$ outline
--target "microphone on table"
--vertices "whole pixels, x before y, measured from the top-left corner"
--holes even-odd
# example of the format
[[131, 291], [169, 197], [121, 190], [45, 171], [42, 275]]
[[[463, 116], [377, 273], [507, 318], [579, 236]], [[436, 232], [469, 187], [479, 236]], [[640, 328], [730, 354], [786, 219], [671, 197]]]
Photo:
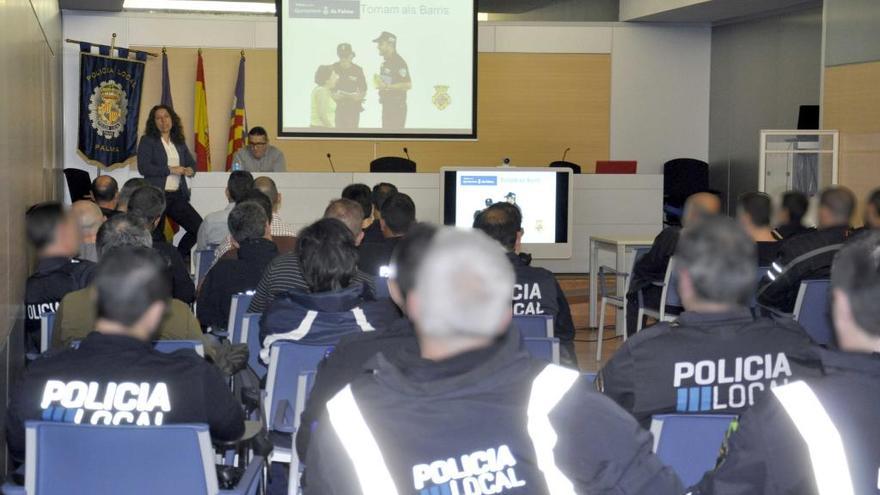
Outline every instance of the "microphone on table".
[[562, 158], [561, 162], [562, 161], [564, 162], [566, 158], [567, 154], [570, 150], [571, 148], [569, 147], [565, 149]]
[[331, 153], [327, 153], [326, 156], [330, 165], [331, 170], [334, 174], [336, 172], [332, 159]]
[[411, 160], [408, 152], [408, 148], [407, 147], [403, 147], [403, 150], [405, 154], [407, 159], [410, 160]]

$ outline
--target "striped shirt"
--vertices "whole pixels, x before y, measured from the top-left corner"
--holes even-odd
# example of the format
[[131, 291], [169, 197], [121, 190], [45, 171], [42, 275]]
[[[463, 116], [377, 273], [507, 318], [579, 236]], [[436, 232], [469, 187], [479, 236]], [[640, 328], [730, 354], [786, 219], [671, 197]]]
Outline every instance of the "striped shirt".
[[[293, 226], [283, 221], [277, 212], [273, 212], [271, 225], [270, 225], [272, 237], [296, 237], [296, 232]], [[232, 249], [232, 240], [231, 235], [227, 235], [223, 242], [219, 244], [215, 251], [215, 261], [221, 259], [225, 253]]]

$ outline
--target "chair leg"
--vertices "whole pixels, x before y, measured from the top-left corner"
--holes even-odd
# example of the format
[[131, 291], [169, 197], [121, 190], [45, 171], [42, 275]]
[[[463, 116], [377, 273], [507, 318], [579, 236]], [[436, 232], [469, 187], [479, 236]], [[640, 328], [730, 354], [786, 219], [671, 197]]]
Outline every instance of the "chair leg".
[[637, 325], [636, 332], [638, 333], [643, 328], [644, 320], [644, 310], [640, 308], [638, 312], [637, 321]]
[[597, 345], [596, 360], [600, 362], [601, 357], [605, 324], [606, 302], [607, 300], [603, 297], [599, 306], [600, 313], [599, 314], [599, 325], [597, 331]]

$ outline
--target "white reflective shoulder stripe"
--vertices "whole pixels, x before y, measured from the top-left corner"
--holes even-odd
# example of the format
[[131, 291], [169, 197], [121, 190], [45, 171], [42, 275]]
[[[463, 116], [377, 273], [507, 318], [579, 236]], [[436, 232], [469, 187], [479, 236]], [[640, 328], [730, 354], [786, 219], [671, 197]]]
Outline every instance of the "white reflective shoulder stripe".
[[370, 430], [355, 400], [350, 386], [346, 386], [327, 403], [328, 418], [354, 466], [362, 491], [364, 495], [397, 495], [398, 492], [377, 443]]
[[543, 369], [533, 381], [528, 406], [528, 420], [527, 429], [536, 453], [538, 466], [544, 475], [548, 488], [548, 492], [554, 495], [575, 495], [574, 485], [556, 465], [554, 451], [558, 438], [550, 420], [549, 415], [576, 381], [580, 374], [575, 371], [551, 364]]
[[844, 446], [838, 430], [815, 394], [805, 382], [800, 381], [774, 388], [773, 392], [795, 425], [807, 445], [819, 495], [850, 495], [854, 493]]
[[368, 321], [364, 312], [361, 307], [356, 307], [351, 310], [359, 327], [365, 332], [374, 331], [375, 329]]
[[300, 340], [308, 334], [318, 314], [318, 311], [309, 310], [297, 328], [285, 333], [275, 334], [266, 337], [263, 343], [263, 347], [260, 352], [261, 359], [265, 362], [269, 361], [269, 351], [272, 344], [278, 341], [296, 341]]

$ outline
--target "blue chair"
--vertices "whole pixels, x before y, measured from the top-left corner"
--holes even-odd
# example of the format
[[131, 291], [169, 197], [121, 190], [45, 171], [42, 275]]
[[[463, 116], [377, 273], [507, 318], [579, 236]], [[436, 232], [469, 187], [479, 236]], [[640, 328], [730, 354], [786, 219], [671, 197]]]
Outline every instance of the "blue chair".
[[155, 341], [153, 345], [156, 350], [163, 353], [172, 353], [179, 350], [188, 349], [195, 351], [199, 356], [203, 357], [205, 356], [204, 345], [202, 341], [196, 340], [158, 340], [160, 341]]
[[[646, 254], [650, 251], [650, 247], [643, 247], [634, 249], [633, 261], [629, 273], [618, 273], [615, 269], [605, 266], [600, 266], [599, 271], [599, 293], [600, 297], [599, 312], [599, 323], [597, 335], [597, 347], [596, 360], [601, 361], [602, 348], [604, 337], [606, 305], [610, 305], [617, 307], [622, 312], [621, 316], [616, 319], [617, 333], [622, 329], [622, 335], [625, 342], [627, 338], [627, 333], [625, 311], [627, 302], [626, 295], [629, 291], [629, 287], [631, 278], [630, 276], [637, 262]], [[604, 285], [605, 276], [611, 274], [625, 279], [622, 295], [608, 294]]]
[[658, 308], [648, 308], [640, 304], [638, 315], [637, 331], [641, 330], [643, 326], [645, 316], [649, 316], [660, 321], [670, 322], [676, 320], [678, 316], [678, 311], [670, 312], [670, 309], [679, 310], [683, 309], [683, 304], [677, 290], [678, 278], [678, 274], [675, 268], [675, 259], [674, 257], [669, 260], [662, 288], [660, 303]]
[[42, 315], [41, 319], [40, 336], [41, 334], [40, 347], [40, 352], [44, 353], [49, 350], [54, 333], [54, 326], [56, 318], [56, 313], [49, 313]]
[[376, 298], [381, 299], [390, 299], [391, 297], [389, 289], [387, 284], [389, 278], [381, 276], [374, 276], [373, 278], [375, 290], [375, 294]]
[[794, 309], [793, 318], [805, 329], [808, 334], [817, 344], [835, 346], [836, 342], [835, 334], [830, 314], [830, 280], [807, 280], [801, 282]]
[[652, 417], [651, 432], [654, 436], [654, 451], [663, 462], [675, 470], [685, 486], [691, 486], [700, 480], [705, 472], [711, 470], [715, 467], [725, 435], [736, 416], [730, 415], [691, 415], [669, 414]]
[[597, 375], [597, 373], [591, 372], [586, 372], [581, 375], [591, 383], [594, 383], [596, 379]]
[[749, 306], [753, 311], [758, 309], [757, 295], [757, 291], [760, 287], [762, 281], [768, 272], [770, 267], [766, 266], [758, 267], [756, 275], [756, 279], [755, 292], [752, 297], [750, 301]]
[[534, 358], [548, 361], [555, 364], [559, 364], [560, 360], [559, 340], [555, 338], [524, 338], [523, 343], [526, 350]]
[[225, 336], [233, 343], [243, 342], [240, 336], [244, 317], [254, 297], [255, 291], [246, 291], [232, 296], [230, 303], [229, 317], [226, 328], [226, 333], [222, 335], [222, 332], [214, 332], [217, 336]]
[[241, 331], [238, 339], [230, 339], [235, 343], [243, 343], [247, 344], [249, 352], [248, 363], [252, 371], [261, 379], [266, 376], [267, 368], [260, 359], [260, 352], [262, 348], [262, 343], [260, 337], [260, 321], [262, 314], [256, 313], [246, 313], [242, 320]]
[[204, 279], [210, 269], [213, 265], [215, 260], [215, 250], [217, 246], [208, 246], [208, 249], [194, 251], [193, 260], [196, 285], [198, 287]]
[[4, 494], [55, 495], [121, 493], [128, 495], [193, 494], [255, 495], [260, 487], [263, 459], [258, 456], [252, 458], [236, 488], [229, 490], [219, 490], [215, 464], [215, 456], [207, 425], [193, 424], [169, 425], [152, 427], [138, 426], [98, 426], [56, 422], [38, 422], [28, 421], [26, 425], [27, 462], [25, 468], [25, 486], [3, 485]]
[[544, 315], [522, 315], [513, 317], [513, 326], [516, 327], [520, 334], [524, 338], [552, 338], [554, 331], [554, 321], [552, 316]]

